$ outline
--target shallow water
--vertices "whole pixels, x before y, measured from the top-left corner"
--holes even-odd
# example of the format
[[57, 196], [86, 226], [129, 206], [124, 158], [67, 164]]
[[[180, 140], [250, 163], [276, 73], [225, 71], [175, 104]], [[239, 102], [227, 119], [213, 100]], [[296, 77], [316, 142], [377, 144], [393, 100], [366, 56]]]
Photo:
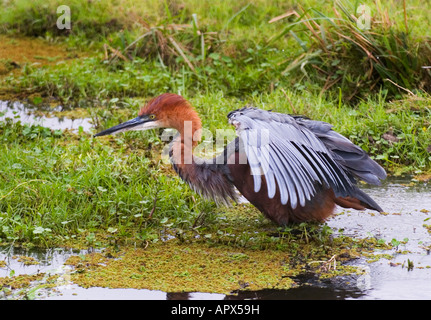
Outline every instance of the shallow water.
[[[367, 211], [363, 212], [353, 210], [342, 215], [338, 215], [329, 221], [328, 225], [334, 228], [344, 228], [344, 234], [355, 237], [374, 237], [378, 239], [384, 239], [388, 242], [393, 239], [407, 242], [399, 244], [398, 250], [408, 253], [396, 253], [394, 249], [388, 252], [394, 257], [390, 260], [382, 259], [373, 263], [368, 263], [362, 259], [353, 264], [362, 266], [368, 270], [367, 275], [362, 278], [363, 298], [372, 299], [431, 299], [431, 235], [423, 225], [431, 225], [431, 183], [415, 183], [409, 186], [409, 181], [401, 178], [390, 178], [382, 187], [364, 188], [366, 192], [374, 198], [388, 214], [375, 214]], [[413, 262], [413, 268], [409, 270], [408, 261]]]
[[[340, 276], [332, 279], [320, 280], [313, 274], [303, 275], [295, 279], [299, 286], [289, 290], [276, 290], [244, 291], [229, 295], [206, 293], [170, 293], [149, 290], [94, 288], [85, 289], [71, 283], [61, 283], [56, 291], [41, 291], [37, 299], [119, 299], [184, 300], [215, 300], [272, 299], [390, 299], [431, 299], [431, 256], [429, 252], [431, 244], [431, 235], [423, 225], [431, 222], [431, 200], [430, 184], [416, 182], [409, 186], [410, 180], [403, 178], [390, 178], [380, 187], [364, 187], [367, 193], [381, 205], [387, 214], [378, 214], [370, 211], [338, 210], [338, 214], [327, 222], [337, 233], [340, 228], [344, 234], [354, 237], [374, 237], [388, 242], [394, 239], [407, 242], [397, 248], [404, 253], [399, 253], [394, 249], [384, 252], [394, 257], [390, 260], [383, 258], [375, 262], [368, 262], [363, 258], [353, 260], [350, 264], [361, 267], [364, 271], [363, 275]], [[71, 271], [63, 268], [63, 263], [69, 256], [84, 253], [71, 250], [49, 250], [45, 252], [35, 251], [24, 252], [14, 249], [2, 248], [0, 252], [0, 260], [7, 260], [7, 267], [0, 269], [0, 276], [8, 276], [13, 269], [15, 274], [45, 272], [66, 274]], [[26, 266], [11, 257], [15, 255], [24, 255], [33, 257], [39, 261], [39, 265]], [[408, 259], [413, 263], [413, 269], [407, 268]]]
[[64, 130], [66, 129], [76, 131], [81, 127], [83, 131], [89, 131], [93, 126], [90, 119], [85, 118], [71, 119], [64, 117], [59, 118], [53, 115], [52, 111], [61, 111], [59, 110], [50, 110], [51, 112], [45, 112], [47, 116], [35, 115], [36, 108], [16, 101], [15, 102], [3, 101], [0, 100], [0, 120], [7, 118], [13, 119], [15, 121], [20, 121], [24, 124], [44, 126], [54, 130]]

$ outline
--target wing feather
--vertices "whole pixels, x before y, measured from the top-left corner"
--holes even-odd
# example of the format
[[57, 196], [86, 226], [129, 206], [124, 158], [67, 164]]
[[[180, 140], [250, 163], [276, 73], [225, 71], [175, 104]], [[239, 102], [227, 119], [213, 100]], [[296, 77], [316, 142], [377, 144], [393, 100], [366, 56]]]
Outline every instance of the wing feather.
[[314, 132], [305, 126], [298, 124], [295, 118], [285, 114], [275, 113], [253, 108], [244, 108], [231, 112], [228, 117], [230, 122], [236, 127], [238, 135], [243, 141], [245, 150], [254, 178], [254, 191], [257, 192], [261, 189], [262, 177], [264, 174], [268, 191], [268, 197], [273, 199], [278, 185], [282, 204], [290, 203], [291, 207], [295, 209], [298, 205], [305, 206], [306, 200], [310, 200], [315, 193], [315, 183], [321, 184], [326, 187], [332, 187], [337, 195], [347, 195], [352, 187], [352, 181], [332, 157], [331, 153], [322, 141], [318, 138]]
[[[306, 199], [310, 199], [315, 193], [314, 187], [311, 179], [306, 177], [307, 176], [306, 172], [297, 158], [290, 154], [288, 149], [281, 143], [279, 147], [276, 143], [274, 146], [277, 148], [276, 154], [280, 157], [285, 158], [281, 162], [283, 170], [289, 173], [292, 182], [289, 186], [290, 190], [292, 194], [290, 199], [296, 199], [296, 194], [305, 194]], [[291, 202], [292, 208], [296, 208], [295, 202]], [[300, 202], [302, 206], [306, 203], [304, 199]], [[281, 203], [285, 204], [288, 202], [283, 202]], [[296, 188], [297, 193], [294, 192]]]
[[367, 155], [365, 151], [337, 132], [332, 130], [332, 125], [321, 121], [314, 121], [302, 118], [298, 118], [297, 121], [299, 125], [307, 128], [312, 132], [324, 143], [332, 157], [340, 166], [354, 176], [370, 184], [380, 185], [380, 180], [386, 179], [386, 174], [385, 170]]
[[254, 187], [254, 191], [257, 192], [260, 190], [261, 186], [261, 173], [260, 162], [258, 157], [254, 150], [250, 145], [248, 139], [248, 135], [249, 137], [248, 131], [243, 131], [239, 133], [242, 140], [247, 151], [246, 153], [249, 164], [251, 171], [252, 176], [253, 174]]

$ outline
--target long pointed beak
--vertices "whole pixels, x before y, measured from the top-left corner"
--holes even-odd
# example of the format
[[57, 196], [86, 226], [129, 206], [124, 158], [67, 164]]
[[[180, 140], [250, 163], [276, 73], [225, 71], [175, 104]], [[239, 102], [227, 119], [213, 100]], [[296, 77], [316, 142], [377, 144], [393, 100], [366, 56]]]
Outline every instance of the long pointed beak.
[[157, 121], [155, 121], [147, 116], [140, 116], [138, 117], [127, 121], [100, 132], [94, 135], [94, 137], [102, 136], [112, 134], [114, 134], [127, 131], [136, 130], [144, 130], [159, 127], [157, 123]]

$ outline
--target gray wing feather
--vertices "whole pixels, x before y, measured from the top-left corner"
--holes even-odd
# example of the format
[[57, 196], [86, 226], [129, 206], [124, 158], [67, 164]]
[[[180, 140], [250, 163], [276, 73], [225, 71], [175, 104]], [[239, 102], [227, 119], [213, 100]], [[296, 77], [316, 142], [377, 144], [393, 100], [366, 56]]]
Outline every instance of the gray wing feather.
[[[280, 165], [279, 163], [280, 170], [288, 171], [291, 181], [288, 187], [290, 192], [290, 199], [292, 199], [291, 207], [296, 207], [295, 204], [296, 203], [295, 196], [295, 188], [297, 191], [297, 193], [300, 197], [300, 203], [302, 206], [306, 203], [304, 198], [310, 199], [315, 192], [313, 183], [306, 183], [302, 184], [301, 181], [307, 181], [311, 182], [314, 180], [307, 175], [307, 171], [303, 168], [301, 163], [299, 163], [297, 158], [289, 153], [289, 149], [282, 145], [281, 144], [279, 148], [275, 143], [276, 150], [273, 152], [278, 155], [280, 159]], [[302, 193], [304, 197], [301, 197]]]
[[[244, 108], [228, 113], [229, 122], [234, 125], [243, 144], [254, 178], [254, 189], [257, 193], [261, 187], [261, 175], [265, 176], [269, 198], [273, 198], [278, 185], [282, 204], [290, 203], [291, 207], [295, 209], [298, 204], [304, 206], [306, 201], [311, 199], [316, 192], [315, 187], [316, 183], [333, 188], [336, 196], [349, 196], [355, 189], [355, 180], [351, 178], [349, 172], [367, 181], [374, 181], [383, 176], [379, 166], [370, 171], [370, 164], [355, 166], [356, 162], [360, 162], [368, 156], [358, 147], [342, 136], [331, 129], [331, 125], [323, 122], [307, 120], [302, 118], [253, 108]], [[268, 133], [266, 139], [264, 132]]]
[[268, 188], [268, 196], [272, 199], [275, 195], [276, 191], [276, 187], [274, 171], [275, 169], [276, 171], [277, 167], [270, 164], [271, 158], [269, 151], [269, 146], [267, 145], [263, 145], [265, 146], [261, 146], [261, 150], [263, 151], [261, 155], [263, 170], [267, 182]]
[[386, 178], [386, 173], [384, 169], [367, 155], [366, 152], [354, 144], [348, 139], [337, 132], [332, 130], [332, 125], [324, 122], [299, 118], [297, 121], [300, 125], [306, 127], [311, 131], [325, 144], [334, 160], [342, 167], [356, 177], [370, 184], [380, 185], [380, 181]]
[[[290, 184], [290, 179], [291, 179], [288, 175], [288, 170], [281, 170], [279, 165], [275, 167], [275, 173], [277, 177], [277, 181], [280, 187], [280, 196], [282, 203], [287, 203], [289, 198], [289, 194], [288, 193], [289, 189], [293, 188], [294, 186]], [[271, 152], [270, 155], [272, 161], [282, 163], [281, 160], [278, 155], [277, 152]]]
[[[247, 156], [251, 171], [251, 172], [254, 177], [254, 191], [257, 192], [260, 190], [261, 186], [261, 171], [259, 161], [259, 159], [253, 148], [248, 145], [247, 151]], [[244, 131], [240, 133], [240, 137], [244, 142], [248, 144], [248, 135], [249, 137], [248, 131]]]

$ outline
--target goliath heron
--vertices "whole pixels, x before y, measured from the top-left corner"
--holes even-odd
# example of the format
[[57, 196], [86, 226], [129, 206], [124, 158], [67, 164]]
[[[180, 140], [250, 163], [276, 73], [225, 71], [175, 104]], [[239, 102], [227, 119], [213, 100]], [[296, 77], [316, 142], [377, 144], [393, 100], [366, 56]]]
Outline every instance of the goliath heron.
[[[192, 154], [194, 148], [197, 144], [196, 134], [201, 128], [201, 121], [197, 113], [190, 103], [180, 95], [165, 93], [149, 101], [139, 112], [137, 117], [96, 134], [100, 136], [132, 130], [144, 130], [156, 128], [175, 128], [179, 133], [171, 142], [169, 154], [173, 167], [180, 177], [199, 193], [220, 202], [228, 203], [238, 197], [235, 188], [252, 204], [256, 207], [269, 219], [280, 225], [296, 222], [311, 221], [323, 221], [333, 214], [336, 205], [346, 208], [361, 210], [369, 209], [383, 211], [377, 203], [357, 187], [357, 179], [373, 184], [380, 184], [380, 180], [386, 178], [386, 172], [360, 148], [343, 136], [332, 130], [331, 124], [306, 118], [248, 107], [233, 111], [228, 114], [229, 121], [236, 129], [238, 137], [228, 145], [222, 154], [212, 159], [203, 160]], [[263, 132], [267, 132], [266, 139], [263, 139]], [[186, 155], [192, 155], [187, 162]]]

